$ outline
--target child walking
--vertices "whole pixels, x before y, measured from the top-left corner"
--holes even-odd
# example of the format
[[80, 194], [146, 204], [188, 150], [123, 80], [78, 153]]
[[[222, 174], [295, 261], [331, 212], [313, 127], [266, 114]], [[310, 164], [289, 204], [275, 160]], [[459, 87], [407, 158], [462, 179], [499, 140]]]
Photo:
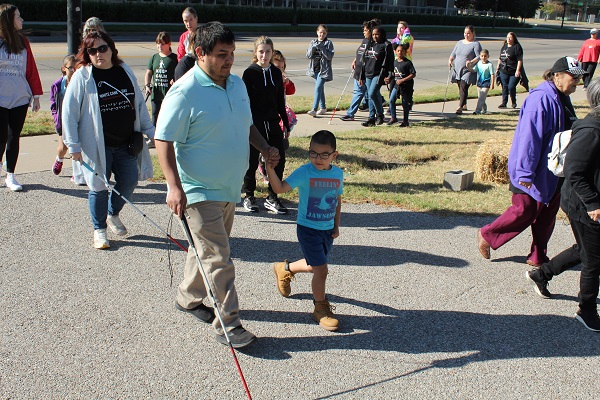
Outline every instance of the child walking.
[[312, 273], [312, 288], [314, 299], [314, 310], [311, 317], [325, 329], [333, 332], [338, 329], [339, 323], [332, 312], [334, 308], [327, 300], [325, 288], [328, 271], [328, 256], [335, 238], [339, 236], [341, 204], [341, 196], [343, 192], [343, 170], [331, 164], [338, 154], [336, 150], [336, 138], [330, 131], [320, 130], [312, 136], [309, 148], [310, 163], [301, 166], [282, 182], [272, 167], [267, 165], [267, 170], [273, 190], [277, 193], [283, 193], [297, 188], [299, 197], [297, 223], [297, 236], [304, 258], [290, 264], [287, 259], [273, 264], [273, 270], [276, 276], [278, 290], [285, 298], [291, 294], [290, 280], [298, 273]]
[[485, 114], [487, 111], [486, 99], [489, 90], [494, 88], [495, 77], [493, 64], [489, 60], [489, 52], [487, 49], [483, 49], [480, 53], [480, 61], [474, 66], [471, 65], [470, 61], [467, 61], [466, 66], [470, 71], [477, 74], [477, 79], [478, 101], [476, 109], [473, 113], [474, 115], [481, 114]]
[[167, 32], [161, 31], [156, 38], [156, 43], [158, 52], [149, 59], [145, 76], [145, 87], [147, 96], [151, 95], [152, 111], [152, 121], [155, 127], [158, 116], [164, 98], [167, 92], [174, 82], [175, 70], [177, 64], [177, 56], [171, 51], [171, 40], [170, 36]]
[[334, 54], [334, 47], [332, 42], [327, 38], [328, 30], [326, 25], [322, 24], [317, 27], [317, 38], [312, 40], [308, 47], [306, 55], [310, 59], [307, 74], [315, 79], [314, 102], [311, 110], [306, 113], [312, 116], [327, 114], [326, 104], [324, 89], [325, 82], [333, 80], [332, 61]]
[[409, 122], [408, 117], [413, 105], [414, 79], [416, 75], [416, 71], [412, 62], [407, 57], [407, 53], [410, 48], [410, 44], [406, 43], [402, 44], [394, 43], [393, 47], [395, 55], [393, 77], [385, 77], [385, 84], [391, 84], [390, 107], [389, 107], [391, 118], [387, 125], [392, 125], [398, 122], [396, 111], [396, 101], [399, 96], [402, 96], [403, 117], [403, 122], [398, 126], [403, 127], [409, 127]]
[[[73, 55], [69, 55], [64, 58], [62, 68], [61, 66], [62, 77], [60, 78], [51, 85], [50, 96], [50, 108], [54, 120], [56, 133], [59, 135], [59, 144], [57, 150], [57, 156], [52, 168], [53, 175], [60, 175], [63, 165], [63, 160], [68, 150], [62, 139], [62, 123], [61, 119], [62, 113], [62, 104], [66, 88], [75, 70], [76, 64], [76, 57]], [[73, 170], [73, 174], [71, 180], [78, 185], [84, 185], [85, 183], [79, 162], [72, 162]]]

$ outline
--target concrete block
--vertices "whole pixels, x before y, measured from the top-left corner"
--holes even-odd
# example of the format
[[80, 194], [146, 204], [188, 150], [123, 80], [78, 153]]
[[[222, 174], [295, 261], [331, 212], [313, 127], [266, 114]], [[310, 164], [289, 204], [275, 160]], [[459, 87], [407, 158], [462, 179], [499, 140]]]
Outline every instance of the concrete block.
[[472, 185], [474, 177], [474, 172], [465, 170], [453, 170], [445, 173], [444, 178], [443, 186], [451, 190], [456, 191], [468, 190]]

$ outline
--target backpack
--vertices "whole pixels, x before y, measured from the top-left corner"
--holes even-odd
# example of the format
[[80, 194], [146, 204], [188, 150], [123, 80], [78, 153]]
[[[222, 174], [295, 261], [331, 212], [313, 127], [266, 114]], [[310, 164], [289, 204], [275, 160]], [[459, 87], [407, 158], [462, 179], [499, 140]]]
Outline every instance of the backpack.
[[548, 169], [555, 175], [559, 177], [564, 177], [564, 172], [563, 172], [566, 155], [568, 146], [569, 146], [572, 135], [572, 130], [568, 130], [556, 133], [553, 139], [551, 151], [548, 155]]

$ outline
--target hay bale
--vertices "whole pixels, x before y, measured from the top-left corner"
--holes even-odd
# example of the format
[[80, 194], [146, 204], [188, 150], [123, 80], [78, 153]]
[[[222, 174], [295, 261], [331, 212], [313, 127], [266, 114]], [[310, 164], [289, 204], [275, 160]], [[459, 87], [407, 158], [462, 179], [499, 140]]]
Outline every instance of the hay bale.
[[511, 145], [511, 139], [489, 139], [480, 146], [476, 156], [477, 175], [482, 182], [490, 182], [494, 183], [505, 184], [509, 182], [508, 169], [508, 156]]

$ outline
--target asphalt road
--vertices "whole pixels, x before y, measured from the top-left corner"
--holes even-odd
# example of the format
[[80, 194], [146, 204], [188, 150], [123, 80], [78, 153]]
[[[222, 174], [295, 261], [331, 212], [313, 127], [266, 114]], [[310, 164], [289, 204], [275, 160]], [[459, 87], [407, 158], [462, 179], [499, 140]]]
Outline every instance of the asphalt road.
[[[491, 255], [493, 261], [483, 260], [476, 248], [476, 229], [492, 219], [459, 215], [446, 218], [367, 204], [342, 206], [342, 229], [331, 253], [327, 292], [342, 326], [337, 334], [323, 330], [311, 320], [310, 276], [300, 273], [292, 284], [292, 297], [283, 299], [277, 291], [269, 263], [301, 257], [295, 234], [295, 205], [290, 203], [291, 214], [283, 217], [263, 212], [251, 216], [238, 207], [231, 240], [243, 324], [260, 338], [237, 355], [254, 399], [594, 399], [600, 390], [600, 335], [584, 329], [575, 319], [578, 270], [568, 271], [551, 282], [552, 301], [540, 299], [523, 275], [531, 237], [528, 230]], [[246, 398], [229, 350], [214, 340], [211, 328], [174, 308], [175, 289], [182, 277], [184, 254], [177, 249], [169, 256], [175, 272], [171, 288], [166, 239], [128, 205], [120, 215], [131, 234], [121, 239], [109, 233], [112, 249], [103, 252], [92, 248], [92, 233], [85, 188], [72, 186], [68, 169], [58, 178], [46, 171], [21, 175], [26, 191], [19, 193], [0, 190], [0, 399], [87, 399], [91, 398], [240, 399]], [[142, 183], [131, 198], [151, 218], [167, 230], [168, 220], [164, 184]], [[570, 228], [559, 222], [549, 245], [552, 255], [572, 244]], [[182, 241], [181, 228], [176, 223], [170, 232]]]
[[[452, 49], [460, 37], [450, 39], [442, 35], [420, 37], [417, 29], [414, 33], [416, 38], [414, 49], [414, 63], [417, 70], [415, 89], [425, 89], [433, 86], [446, 84], [448, 75], [447, 62]], [[525, 37], [519, 38], [525, 53], [525, 68], [529, 76], [538, 76], [551, 67], [557, 58], [567, 55], [576, 56], [583, 41], [586, 33], [582, 32], [582, 38], [555, 38]], [[58, 79], [63, 58], [67, 50], [66, 39], [36, 37], [32, 39], [32, 47], [46, 93], [42, 98], [42, 109], [49, 109], [48, 93], [51, 83]], [[287, 73], [296, 85], [298, 95], [313, 96], [314, 80], [306, 75], [307, 61], [305, 53], [311, 37], [277, 37], [272, 38], [277, 49], [281, 50], [287, 59]], [[120, 56], [133, 68], [141, 87], [149, 58], [156, 52], [153, 36], [146, 35], [142, 37], [114, 36]], [[362, 35], [351, 38], [331, 36], [336, 52], [333, 62], [334, 80], [325, 85], [326, 94], [340, 95], [351, 73], [351, 64]], [[233, 72], [241, 76], [244, 70], [251, 62], [254, 36], [238, 35], [236, 43], [236, 59]], [[490, 52], [492, 62], [496, 63], [504, 37], [481, 36], [477, 38]], [[353, 82], [349, 83], [347, 91], [351, 90]], [[172, 33], [173, 37], [177, 38], [179, 34]], [[175, 42], [172, 49], [176, 49]]]

